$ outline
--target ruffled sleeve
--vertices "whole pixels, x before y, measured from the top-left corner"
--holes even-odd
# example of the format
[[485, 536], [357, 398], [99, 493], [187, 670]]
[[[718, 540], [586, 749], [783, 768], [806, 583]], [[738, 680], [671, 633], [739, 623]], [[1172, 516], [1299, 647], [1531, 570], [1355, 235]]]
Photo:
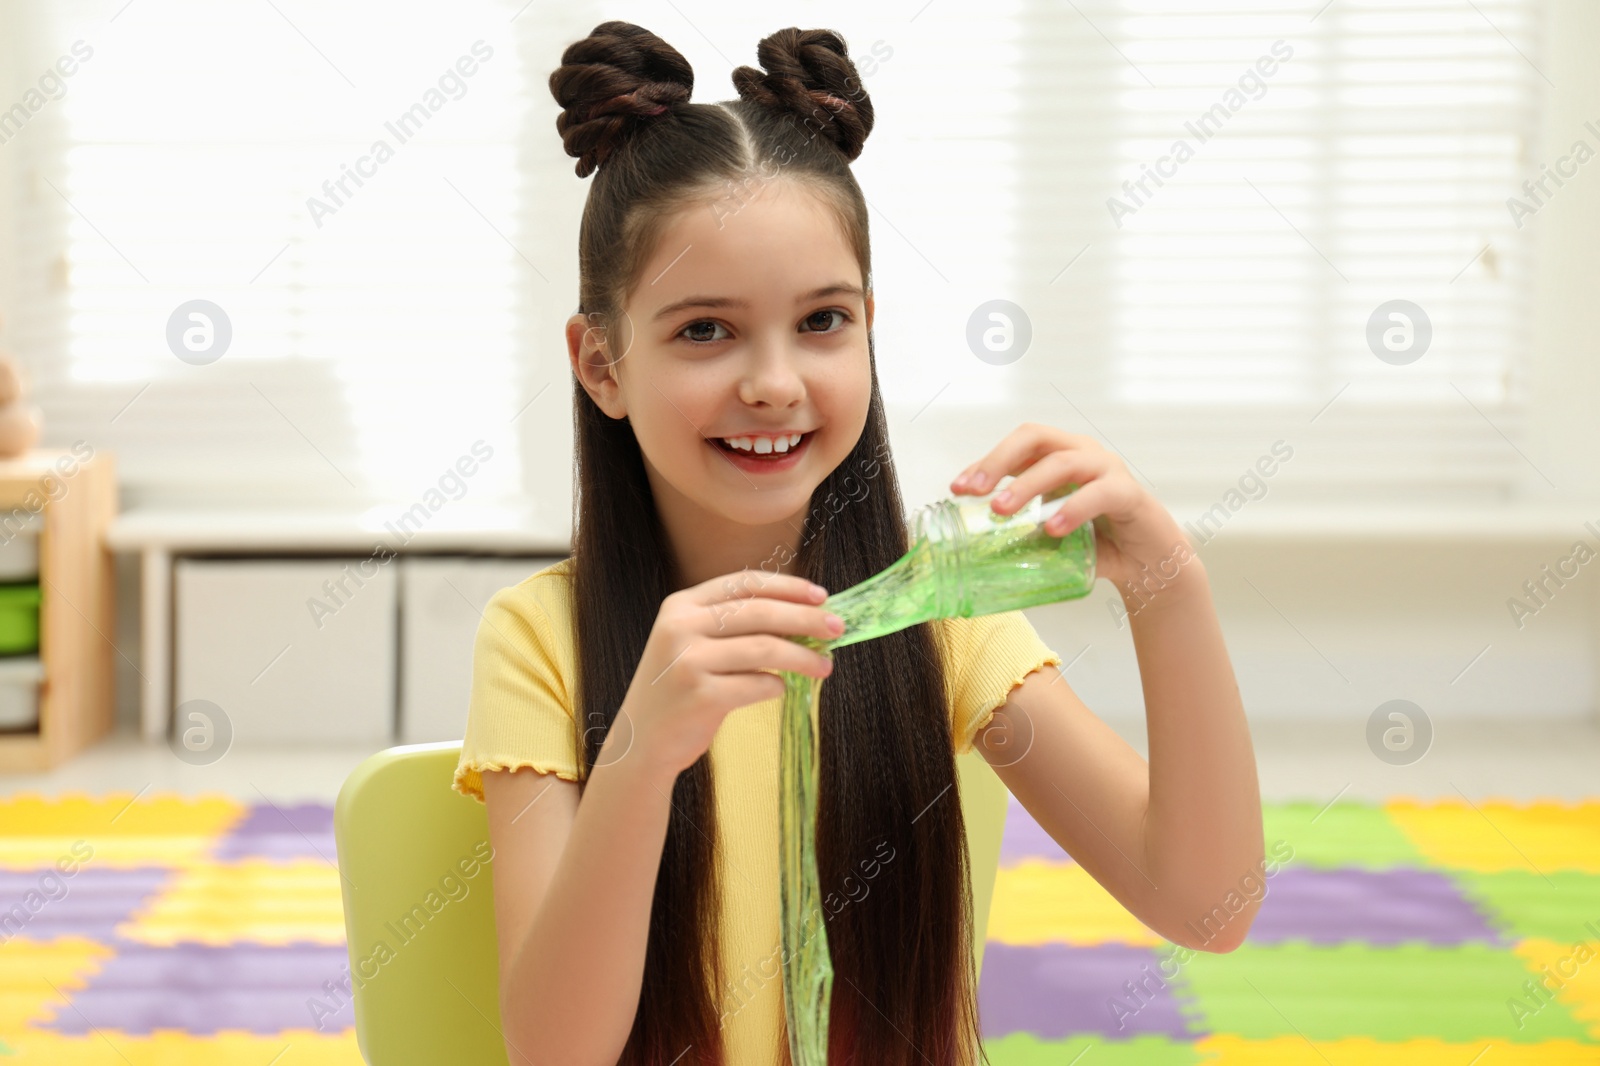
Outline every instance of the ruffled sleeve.
[[1020, 610], [972, 618], [946, 618], [935, 626], [944, 643], [951, 710], [952, 732], [955, 754], [971, 752], [974, 738], [991, 720], [995, 711], [1006, 702], [1012, 690], [1021, 684], [1030, 673], [1046, 665], [1061, 665], [1062, 659], [1043, 642], [1024, 613]]
[[536, 593], [537, 577], [500, 591], [491, 598], [476, 632], [467, 722], [459, 761], [451, 787], [482, 802], [482, 772], [527, 767], [571, 781], [579, 780], [577, 741], [568, 676], [572, 641], [558, 636], [547, 609]]

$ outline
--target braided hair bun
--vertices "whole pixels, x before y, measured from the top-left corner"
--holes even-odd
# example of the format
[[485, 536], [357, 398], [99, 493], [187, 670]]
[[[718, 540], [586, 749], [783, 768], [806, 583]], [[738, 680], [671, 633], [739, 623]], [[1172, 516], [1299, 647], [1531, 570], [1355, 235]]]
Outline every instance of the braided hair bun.
[[763, 39], [757, 48], [758, 60], [765, 70], [743, 65], [732, 72], [732, 79], [740, 97], [775, 109], [787, 111], [817, 128], [838, 146], [848, 161], [856, 160], [874, 123], [874, 111], [841, 35], [826, 29], [803, 30], [790, 26]]
[[614, 20], [597, 25], [589, 36], [570, 45], [562, 54], [562, 65], [549, 76], [549, 88], [564, 110], [555, 122], [567, 153], [577, 158], [576, 173], [581, 179], [596, 170], [624, 140], [649, 119], [690, 100], [694, 72], [683, 55], [652, 32], [631, 23]]

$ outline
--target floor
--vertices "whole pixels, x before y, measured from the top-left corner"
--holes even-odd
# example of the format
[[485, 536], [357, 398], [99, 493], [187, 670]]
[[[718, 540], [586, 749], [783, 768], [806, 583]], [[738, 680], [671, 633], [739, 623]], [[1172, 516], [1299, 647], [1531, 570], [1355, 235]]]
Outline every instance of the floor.
[[[1064, 853], [1013, 800], [1002, 845], [978, 996], [988, 1057], [993, 1066], [1412, 1066], [1529, 1066], [1600, 1062], [1600, 972], [1586, 943], [1600, 939], [1600, 794], [1576, 803], [1595, 775], [1595, 731], [1572, 723], [1565, 731], [1458, 727], [1413, 767], [1390, 767], [1338, 729], [1258, 729], [1270, 867], [1244, 879], [1202, 920], [1226, 924], [1239, 896], [1263, 899], [1246, 944], [1229, 953], [1179, 951], [1146, 928]], [[123, 736], [48, 776], [0, 795], [0, 1059], [65, 1066], [359, 1066], [331, 797], [362, 751], [228, 755], [210, 768], [195, 768]], [[422, 934], [458, 943], [466, 927], [460, 906], [440, 903], [397, 938], [388, 966], [437, 982], [442, 974], [404, 945]], [[496, 1048], [494, 1023], [482, 1009], [459, 1020]]]
[[[1331, 802], [1336, 798], [1378, 801], [1401, 795], [1422, 798], [1578, 799], [1600, 795], [1600, 724], [1590, 720], [1514, 720], [1439, 722], [1429, 750], [1410, 765], [1392, 765], [1375, 756], [1366, 743], [1365, 722], [1290, 722], [1267, 719], [1251, 724], [1263, 800]], [[186, 795], [217, 793], [247, 802], [332, 802], [346, 776], [372, 749], [349, 746], [271, 750], [236, 748], [209, 765], [198, 766], [179, 761], [163, 744], [147, 744], [126, 728], [50, 773], [7, 776], [0, 784], [0, 797], [31, 792], [50, 797], [77, 791], [97, 795], [118, 792], [148, 796], [168, 791]], [[1144, 752], [1143, 722], [1110, 722], [1139, 751]]]
[[[987, 1049], [994, 1066], [1244, 1064], [1501, 1063], [1600, 1062], [1600, 970], [1579, 965], [1565, 982], [1579, 940], [1600, 939], [1600, 726], [1581, 722], [1441, 722], [1426, 753], [1395, 766], [1369, 747], [1365, 723], [1263, 721], [1253, 726], [1269, 843], [1281, 863], [1247, 945], [1229, 954], [1177, 955], [1082, 872], [1013, 800], [998, 873], [979, 998]], [[230, 750], [208, 765], [194, 765], [122, 731], [52, 772], [0, 781], [0, 897], [22, 925], [0, 929], [0, 1058], [64, 1066], [358, 1066], [331, 806], [341, 785], [369, 749]], [[1144, 723], [1112, 723], [1139, 751]]]

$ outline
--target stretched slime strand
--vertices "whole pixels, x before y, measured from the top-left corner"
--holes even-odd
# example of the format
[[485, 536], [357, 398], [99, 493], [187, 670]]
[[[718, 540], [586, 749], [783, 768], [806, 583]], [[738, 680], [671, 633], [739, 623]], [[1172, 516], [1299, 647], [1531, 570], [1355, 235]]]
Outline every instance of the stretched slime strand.
[[[846, 623], [841, 635], [826, 641], [804, 636], [790, 638], [831, 657], [832, 649], [890, 634], [923, 622], [952, 617], [974, 617], [1082, 597], [1094, 587], [1095, 547], [1093, 526], [1088, 522], [1060, 537], [1044, 532], [1044, 502], [1036, 498], [1012, 516], [995, 515], [986, 498], [972, 502], [938, 501], [917, 511], [911, 521], [911, 550], [880, 573], [829, 597], [826, 606]], [[818, 715], [822, 679], [781, 670], [784, 681], [780, 739], [780, 888], [782, 967], [790, 1055], [793, 1066], [825, 1066], [833, 972], [823, 920], [815, 851]]]

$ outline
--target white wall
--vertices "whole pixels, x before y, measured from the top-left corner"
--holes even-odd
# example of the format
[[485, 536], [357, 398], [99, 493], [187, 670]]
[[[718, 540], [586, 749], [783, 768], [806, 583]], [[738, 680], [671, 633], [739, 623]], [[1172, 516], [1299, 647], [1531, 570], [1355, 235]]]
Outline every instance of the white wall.
[[[0, 146], [0, 250], [15, 247], [12, 205], [15, 193], [15, 181], [9, 159], [5, 157], [6, 146]], [[6, 100], [5, 108], [19, 95], [18, 67], [14, 34], [0, 32], [0, 100]], [[13, 306], [15, 283], [13, 256], [0, 253], [0, 351], [8, 350], [5, 325]]]
[[[1348, 722], [1358, 733], [1378, 705], [1394, 698], [1412, 700], [1438, 725], [1453, 718], [1509, 717], [1530, 722], [1589, 714], [1595, 702], [1592, 631], [1599, 577], [1584, 572], [1518, 630], [1504, 604], [1556, 551], [1529, 544], [1494, 548], [1441, 544], [1369, 546], [1335, 541], [1274, 546], [1226, 540], [1225, 534], [1201, 551], [1247, 711], [1252, 719], [1324, 718]], [[1045, 642], [1072, 664], [1066, 678], [1091, 710], [1122, 725], [1142, 718], [1143, 704], [1131, 635], [1108, 608], [1121, 600], [1104, 581], [1090, 598], [1028, 611]]]
[[[1527, 224], [1537, 227], [1541, 247], [1535, 312], [1531, 457], [1567, 497], [1600, 498], [1600, 421], [1595, 414], [1600, 395], [1600, 228], [1600, 161], [1590, 160]], [[1581, 137], [1592, 149], [1600, 148], [1600, 138], [1585, 128], [1585, 122], [1600, 130], [1600, 65], [1595, 58], [1600, 46], [1600, 6], [1588, 0], [1556, 0], [1549, 32], [1549, 63], [1544, 69], [1555, 86], [1544, 124], [1544, 162], [1552, 162]]]

